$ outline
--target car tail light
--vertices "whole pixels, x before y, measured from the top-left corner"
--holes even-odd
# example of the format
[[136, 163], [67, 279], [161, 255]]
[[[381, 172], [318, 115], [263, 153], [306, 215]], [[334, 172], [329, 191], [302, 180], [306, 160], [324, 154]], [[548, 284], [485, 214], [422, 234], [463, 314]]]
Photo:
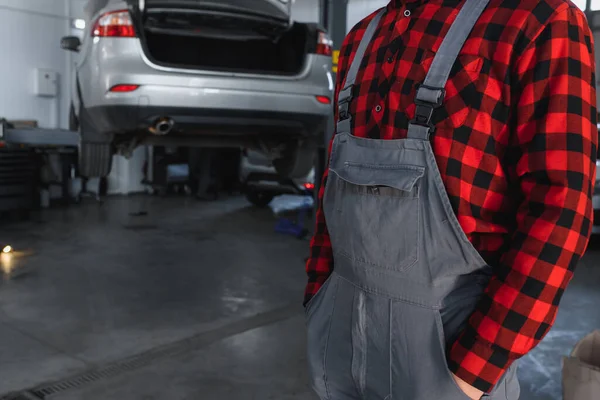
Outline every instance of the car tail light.
[[331, 104], [331, 99], [327, 96], [316, 96], [317, 101], [322, 104]]
[[136, 35], [130, 13], [126, 10], [118, 10], [101, 15], [94, 25], [92, 31], [92, 36], [97, 37], [136, 37]]
[[110, 92], [119, 92], [117, 93], [131, 92], [137, 90], [140, 86], [138, 85], [124, 84], [120, 84], [114, 86], [110, 88]]
[[313, 183], [305, 183], [304, 186], [306, 190], [314, 190], [315, 186]]
[[319, 31], [318, 41], [317, 43], [316, 54], [328, 56], [332, 56], [332, 50], [333, 42], [327, 33], [322, 31]]

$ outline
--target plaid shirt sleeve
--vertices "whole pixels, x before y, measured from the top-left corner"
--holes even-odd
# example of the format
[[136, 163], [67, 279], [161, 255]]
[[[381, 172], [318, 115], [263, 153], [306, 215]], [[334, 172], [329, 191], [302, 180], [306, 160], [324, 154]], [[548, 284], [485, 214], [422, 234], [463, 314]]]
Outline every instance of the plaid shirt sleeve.
[[[318, 204], [316, 216], [316, 224], [315, 231], [310, 244], [310, 254], [306, 266], [306, 270], [308, 277], [308, 283], [306, 287], [304, 299], [304, 306], [308, 303], [312, 297], [316, 294], [323, 284], [332, 273], [334, 266], [332, 248], [323, 210], [323, 201], [328, 173], [326, 168], [318, 196]], [[367, 25], [376, 13], [373, 13], [354, 27], [346, 37], [340, 49], [340, 53], [338, 64], [337, 80], [333, 103], [336, 107], [334, 112], [335, 120], [337, 122], [338, 114], [337, 105], [340, 91], [343, 84], [355, 51], [363, 36]], [[331, 151], [332, 141], [329, 146], [329, 154]]]
[[[321, 186], [318, 197], [318, 205], [316, 215], [316, 223], [315, 232], [311, 240], [310, 249], [310, 254], [306, 266], [306, 270], [308, 277], [308, 283], [305, 290], [304, 303], [305, 306], [318, 291], [333, 271], [333, 257], [331, 243], [328, 231], [322, 206], [325, 189], [328, 173], [327, 168], [324, 173]], [[331, 150], [331, 143], [329, 147], [329, 153]]]
[[492, 279], [466, 329], [450, 349], [449, 366], [456, 375], [475, 387], [486, 392], [490, 391], [513, 362], [530, 351], [544, 338], [555, 320], [560, 299], [573, 275], [576, 264], [585, 251], [591, 231], [593, 212], [592, 203], [597, 147], [597, 124], [593, 40], [583, 13], [572, 6], [558, 9], [548, 22], [540, 26], [513, 64], [513, 119], [508, 126], [512, 130], [503, 165], [520, 190], [521, 200], [516, 219], [517, 225]]

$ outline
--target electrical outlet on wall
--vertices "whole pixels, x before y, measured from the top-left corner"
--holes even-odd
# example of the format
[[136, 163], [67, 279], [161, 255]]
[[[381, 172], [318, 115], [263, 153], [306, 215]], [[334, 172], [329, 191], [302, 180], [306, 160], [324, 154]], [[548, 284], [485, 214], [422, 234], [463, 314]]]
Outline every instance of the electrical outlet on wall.
[[59, 76], [58, 72], [52, 70], [39, 68], [35, 70], [35, 80], [34, 91], [37, 96], [44, 97], [58, 97], [58, 84]]

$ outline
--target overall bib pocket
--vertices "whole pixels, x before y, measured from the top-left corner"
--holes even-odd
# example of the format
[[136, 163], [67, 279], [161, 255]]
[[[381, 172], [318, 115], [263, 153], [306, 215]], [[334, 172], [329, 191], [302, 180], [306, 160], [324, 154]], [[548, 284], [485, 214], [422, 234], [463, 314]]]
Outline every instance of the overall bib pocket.
[[425, 167], [402, 164], [372, 164], [368, 162], [346, 160], [342, 163], [332, 160], [324, 201], [325, 216], [329, 226], [334, 254], [362, 263], [367, 267], [380, 268], [398, 272], [402, 272], [418, 261], [419, 230], [420, 219], [419, 182], [425, 172]]

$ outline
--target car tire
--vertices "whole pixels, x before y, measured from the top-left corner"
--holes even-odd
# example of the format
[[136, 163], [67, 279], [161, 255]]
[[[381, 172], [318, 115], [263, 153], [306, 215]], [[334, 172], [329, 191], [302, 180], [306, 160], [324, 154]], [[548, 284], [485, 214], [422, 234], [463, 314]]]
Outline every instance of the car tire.
[[260, 208], [264, 208], [268, 206], [271, 202], [275, 196], [271, 193], [259, 191], [246, 191], [245, 195], [248, 201], [255, 206]]
[[[110, 174], [112, 166], [112, 161], [114, 153], [113, 148], [110, 142], [103, 142], [91, 141], [87, 139], [86, 131], [81, 121], [75, 113], [74, 105], [71, 105], [69, 120], [69, 128], [70, 130], [79, 132], [80, 140], [78, 148], [78, 163], [79, 175], [85, 178], [105, 178]], [[80, 111], [84, 112], [83, 107]]]
[[112, 146], [108, 143], [96, 143], [80, 140], [79, 147], [79, 174], [84, 177], [89, 178], [105, 178], [111, 173], [113, 155]]
[[78, 131], [79, 129], [79, 122], [77, 117], [75, 113], [75, 110], [73, 105], [72, 104], [70, 108], [69, 119], [69, 130], [74, 131]]
[[291, 147], [285, 151], [283, 157], [273, 160], [273, 165], [280, 176], [291, 179], [300, 179], [306, 177], [312, 170], [314, 166], [317, 153], [317, 148], [307, 145], [302, 146]]

